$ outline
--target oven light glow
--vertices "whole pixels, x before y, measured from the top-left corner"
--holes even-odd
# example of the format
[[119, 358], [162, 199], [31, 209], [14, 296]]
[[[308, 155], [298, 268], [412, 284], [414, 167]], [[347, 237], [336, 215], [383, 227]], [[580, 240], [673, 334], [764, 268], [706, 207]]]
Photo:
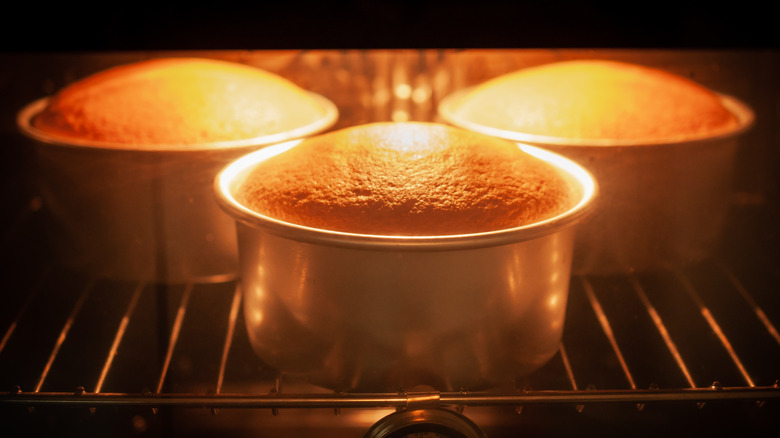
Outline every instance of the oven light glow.
[[267, 159], [286, 151], [299, 144], [303, 140], [300, 139], [278, 144], [264, 148], [240, 158], [235, 161], [222, 171], [218, 177], [218, 183], [220, 191], [235, 205], [239, 205], [232, 195], [231, 185], [236, 185], [243, 181], [244, 178], [238, 178], [239, 175], [244, 176], [259, 163]]
[[397, 98], [402, 99], [409, 99], [412, 94], [412, 87], [406, 83], [402, 83], [395, 86], [395, 94]]
[[508, 294], [512, 302], [516, 302], [522, 297], [517, 293], [521, 290], [523, 277], [518, 273], [523, 272], [522, 268], [522, 262], [518, 251], [516, 248], [513, 252], [512, 262], [507, 265], [507, 273], [506, 277], [508, 286]]
[[390, 409], [364, 409], [355, 412], [350, 418], [352, 420], [357, 424], [366, 426], [370, 426], [374, 424], [386, 416], [395, 411]]
[[548, 162], [565, 171], [577, 179], [582, 186], [584, 191], [580, 205], [587, 203], [595, 195], [596, 189], [595, 179], [585, 170], [572, 161], [554, 153], [535, 147], [520, 143], [517, 145], [525, 152], [538, 158]]
[[251, 326], [259, 326], [262, 322], [264, 317], [263, 312], [257, 309], [255, 309], [250, 312], [249, 317], [251, 321]]
[[259, 300], [263, 298], [265, 294], [264, 295], [264, 291], [261, 287], [257, 286], [254, 288], [253, 289], [252, 294], [255, 298]]
[[432, 91], [430, 87], [422, 85], [414, 89], [411, 97], [413, 102], [420, 104], [426, 102], [431, 97]]
[[391, 115], [393, 121], [396, 122], [405, 122], [409, 121], [409, 114], [408, 112], [404, 110], [399, 109], [394, 111], [393, 110], [392, 117]]
[[509, 285], [509, 290], [513, 293], [516, 289], [516, 284], [515, 277], [511, 271], [507, 276], [507, 281]]

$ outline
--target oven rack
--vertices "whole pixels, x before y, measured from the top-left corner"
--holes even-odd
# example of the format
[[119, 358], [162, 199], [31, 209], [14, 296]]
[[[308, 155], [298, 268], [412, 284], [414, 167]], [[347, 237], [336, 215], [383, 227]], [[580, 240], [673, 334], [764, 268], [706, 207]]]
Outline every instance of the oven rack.
[[[171, 330], [167, 353], [158, 383], [156, 392], [134, 393], [104, 393], [100, 391], [123, 339], [139, 296], [145, 286], [139, 283], [114, 336], [114, 340], [93, 391], [88, 391], [86, 385], [75, 384], [72, 392], [41, 391], [63, 343], [69, 342], [68, 335], [90, 290], [98, 279], [89, 280], [62, 328], [33, 390], [24, 391], [17, 384], [5, 392], [0, 392], [0, 404], [32, 406], [39, 405], [118, 406], [171, 406], [217, 408], [264, 408], [268, 409], [311, 408], [356, 408], [383, 407], [402, 408], [424, 404], [456, 406], [483, 406], [549, 404], [575, 404], [627, 402], [641, 404], [649, 402], [692, 401], [754, 400], [759, 403], [780, 398], [780, 379], [769, 385], [756, 385], [727, 337], [695, 291], [689, 290], [699, 309], [744, 381], [743, 386], [723, 386], [717, 379], [707, 386], [697, 386], [691, 378], [687, 367], [656, 310], [634, 278], [630, 276], [640, 298], [681, 373], [688, 379], [689, 387], [663, 389], [653, 382], [645, 389], [637, 387], [606, 315], [587, 277], [574, 277], [573, 281], [581, 282], [606, 339], [609, 344], [630, 389], [597, 389], [590, 383], [583, 390], [576, 380], [563, 342], [554, 360], [561, 362], [572, 388], [567, 390], [533, 390], [528, 387], [494, 392], [441, 392], [434, 390], [413, 393], [355, 394], [336, 393], [316, 394], [288, 394], [281, 392], [285, 377], [278, 373], [273, 380], [273, 388], [265, 394], [226, 394], [220, 392], [237, 322], [241, 298], [241, 287], [233, 282], [234, 293], [218, 376], [216, 376], [216, 391], [207, 393], [160, 393], [180, 335], [181, 321], [187, 313], [186, 302], [198, 285], [188, 283], [182, 305], [177, 312], [178, 319]], [[774, 325], [746, 291], [740, 288], [739, 292], [753, 308], [756, 317], [780, 346], [780, 337]], [[20, 322], [29, 310], [32, 294], [25, 302], [14, 321], [7, 327], [0, 342], [0, 358]]]
[[[342, 393], [324, 389], [267, 367], [252, 351], [244, 327], [240, 282], [169, 285], [123, 282], [85, 276], [53, 264], [38, 231], [45, 220], [39, 200], [32, 198], [6, 229], [2, 267], [6, 281], [0, 310], [0, 416], [12, 430], [26, 431], [54, 415], [79, 434], [83, 424], [106, 422], [124, 414], [117, 424], [133, 424], [127, 437], [138, 432], [137, 422], [150, 425], [169, 422], [170, 410], [193, 412], [184, 422], [199, 430], [210, 427], [216, 436], [239, 418], [258, 418], [250, 430], [276, 425], [268, 437], [296, 426], [298, 418], [321, 418], [330, 431], [342, 426], [365, 431], [370, 424], [393, 410], [443, 407], [463, 412], [484, 427], [500, 428], [487, 435], [500, 437], [517, 430], [544, 430], [562, 418], [569, 418], [564, 435], [597, 419], [614, 424], [616, 416], [627, 422], [626, 429], [645, 428], [649, 435], [661, 412], [678, 422], [700, 417], [693, 429], [718, 432], [716, 425], [724, 418], [757, 436], [771, 429], [780, 411], [780, 336], [776, 327], [780, 319], [780, 272], [772, 239], [747, 237], [762, 226], [765, 214], [744, 206], [736, 216], [720, 258], [689, 267], [671, 267], [662, 273], [571, 277], [564, 336], [558, 353], [541, 369], [509, 386], [471, 392], [466, 388], [407, 388], [385, 393]], [[178, 421], [175, 430], [156, 425], [161, 437], [184, 426]], [[371, 421], [360, 423], [362, 413], [370, 414]], [[340, 436], [362, 436], [342, 430]]]
[[[255, 358], [243, 329], [240, 283], [166, 285], [122, 282], [85, 277], [56, 266], [41, 268], [43, 253], [27, 240], [20, 240], [26, 250], [9, 248], [6, 254], [21, 254], [16, 265], [39, 270], [27, 278], [24, 269], [6, 262], [8, 285], [4, 293], [2, 337], [0, 341], [0, 370], [5, 392], [0, 392], [0, 406], [72, 405], [77, 406], [169, 406], [221, 408], [321, 408], [410, 407], [424, 402], [459, 407], [475, 406], [615, 403], [703, 402], [737, 400], [763, 401], [780, 399], [780, 338], [776, 323], [778, 315], [778, 267], [769, 260], [759, 263], [738, 256], [729, 261], [710, 261], [691, 268], [670, 267], [667, 273], [645, 275], [628, 273], [617, 277], [572, 276], [564, 337], [557, 355], [539, 372], [518, 379], [514, 387], [472, 392], [464, 388], [441, 388], [415, 393], [354, 394], [328, 392], [274, 371]], [[212, 347], [212, 377], [179, 370], [198, 353], [192, 345], [202, 341], [197, 321], [209, 320], [208, 335], [219, 343]], [[135, 346], [133, 354], [157, 358], [145, 361], [146, 378], [140, 391], [111, 380], [125, 381], [136, 357], [125, 354], [129, 342]], [[67, 374], [76, 365], [81, 366], [87, 357], [100, 364], [86, 367], [99, 372], [84, 381]], [[34, 198], [21, 214], [34, 228], [40, 203]], [[156, 313], [154, 329], [139, 327], [150, 322], [150, 313]], [[740, 278], [752, 270], [750, 284]], [[238, 377], [231, 376], [232, 369], [243, 367]], [[189, 376], [199, 383], [193, 386], [185, 381]], [[219, 308], [222, 314], [201, 314]], [[102, 333], [99, 339], [91, 338], [96, 330]], [[283, 391], [291, 381], [292, 392]], [[265, 384], [270, 390], [256, 391]]]
[[587, 403], [634, 403], [640, 411], [648, 403], [676, 401], [696, 402], [702, 408], [706, 402], [718, 401], [751, 400], [761, 407], [766, 401], [780, 399], [780, 389], [777, 385], [757, 387], [722, 387], [717, 382], [708, 388], [673, 389], [667, 390], [656, 389], [564, 391], [544, 390], [540, 391], [524, 390], [517, 393], [471, 393], [467, 392], [443, 393], [433, 390], [394, 394], [351, 394], [337, 393], [321, 395], [309, 394], [280, 394], [272, 391], [268, 394], [174, 394], [86, 393], [82, 386], [72, 393], [56, 392], [10, 392], [5, 394], [2, 403], [6, 405], [31, 406], [52, 406], [61, 405], [94, 408], [110, 406], [115, 407], [144, 407], [157, 408], [166, 406], [215, 409], [225, 408], [282, 409], [347, 409], [370, 408], [420, 409], [444, 406], [460, 408], [480, 406], [508, 406], [517, 408], [528, 405], [545, 405], [566, 404], [575, 405], [581, 411]]

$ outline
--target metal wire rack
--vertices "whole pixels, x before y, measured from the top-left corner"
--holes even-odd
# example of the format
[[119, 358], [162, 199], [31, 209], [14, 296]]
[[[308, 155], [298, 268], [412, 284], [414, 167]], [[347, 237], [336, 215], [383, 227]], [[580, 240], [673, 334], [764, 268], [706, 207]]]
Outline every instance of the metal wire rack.
[[[0, 342], [0, 407], [7, 412], [27, 408], [26, 416], [34, 419], [36, 410], [84, 408], [92, 412], [108, 409], [141, 409], [154, 413], [161, 409], [181, 408], [265, 410], [273, 414], [283, 410], [371, 410], [445, 406], [461, 410], [563, 406], [579, 413], [598, 405], [628, 405], [640, 413], [648, 406], [689, 404], [707, 411], [709, 404], [749, 405], [758, 413], [775, 413], [780, 395], [780, 336], [774, 321], [778, 321], [777, 268], [771, 261], [710, 261], [694, 267], [677, 268], [651, 275], [630, 274], [610, 277], [572, 277], [566, 329], [558, 354], [539, 372], [518, 379], [514, 387], [472, 392], [466, 390], [442, 391], [432, 388], [378, 394], [336, 393], [275, 372], [255, 357], [243, 330], [240, 283], [166, 285], [118, 282], [85, 277], [54, 266], [46, 268], [37, 261], [44, 256], [24, 239], [9, 239], [8, 244], [23, 243], [22, 248], [7, 248], [6, 279], [2, 316], [3, 330]], [[19, 228], [36, 227], [38, 201], [27, 203], [26, 222], [19, 222]], [[30, 276], [25, 270], [34, 263], [36, 268]]]

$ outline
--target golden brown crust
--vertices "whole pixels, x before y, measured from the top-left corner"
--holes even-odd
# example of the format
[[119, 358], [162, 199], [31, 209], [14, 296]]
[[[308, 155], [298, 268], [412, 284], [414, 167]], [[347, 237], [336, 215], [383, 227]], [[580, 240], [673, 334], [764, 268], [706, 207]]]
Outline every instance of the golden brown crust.
[[282, 132], [309, 124], [323, 117], [324, 111], [309, 95], [287, 80], [259, 69], [240, 64], [215, 60], [191, 58], [166, 58], [120, 66], [100, 72], [68, 86], [52, 98], [48, 106], [32, 121], [36, 128], [55, 137], [111, 143], [139, 145], [187, 145], [248, 139]]
[[568, 184], [557, 170], [550, 165], [523, 152], [514, 143], [437, 124], [419, 123], [378, 123], [345, 129], [305, 140], [290, 150], [265, 161], [252, 172], [239, 190], [238, 201], [261, 214], [295, 224], [324, 229], [363, 234], [390, 235], [447, 235], [477, 233], [517, 227], [555, 216], [571, 208], [572, 198]]
[[637, 65], [612, 61], [585, 60], [553, 63], [526, 69], [499, 77], [480, 85], [462, 99], [455, 111], [458, 117], [482, 125], [527, 134], [576, 139], [637, 139], [652, 140], [702, 137], [735, 129], [738, 125], [737, 118], [723, 106], [716, 94], [685, 78], [662, 71]]

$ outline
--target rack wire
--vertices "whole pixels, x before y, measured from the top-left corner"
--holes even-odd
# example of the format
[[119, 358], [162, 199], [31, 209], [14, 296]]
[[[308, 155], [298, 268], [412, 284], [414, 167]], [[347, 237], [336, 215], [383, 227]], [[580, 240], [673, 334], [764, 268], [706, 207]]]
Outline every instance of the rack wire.
[[[419, 395], [282, 392], [286, 377], [267, 367], [254, 357], [242, 327], [240, 283], [166, 285], [118, 282], [81, 276], [59, 269], [42, 268], [34, 281], [20, 279], [15, 288], [4, 293], [4, 326], [0, 348], [0, 377], [8, 391], [0, 393], [1, 406], [75, 405], [92, 407], [119, 406], [292, 409], [297, 408], [401, 408], [419, 404]], [[758, 289], [750, 292], [738, 273], [724, 261], [712, 261], [690, 269], [671, 268], [665, 273], [649, 275], [628, 274], [617, 277], [572, 277], [566, 329], [558, 354], [543, 370], [518, 380], [516, 387], [484, 392], [442, 392], [432, 389], [425, 396], [435, 404], [459, 407], [567, 404], [580, 405], [623, 402], [641, 406], [647, 403], [690, 401], [699, 403], [728, 400], [769, 401], [779, 399], [780, 339], [774, 320], [777, 316], [776, 282], [758, 283]], [[215, 371], [207, 377], [186, 370], [187, 362], [194, 360], [192, 346], [205, 342], [203, 330], [208, 330], [212, 364], [203, 368]], [[126, 371], [140, 361], [151, 367], [143, 387], [134, 389]], [[94, 374], [71, 372], [89, 356], [100, 359], [88, 367]], [[230, 376], [237, 364], [260, 371], [256, 376]], [[268, 391], [236, 390], [242, 381], [252, 383], [249, 387], [271, 386]], [[90, 377], [85, 380], [67, 376], [70, 372]], [[128, 354], [128, 344], [134, 344], [139, 351]], [[763, 279], [772, 280], [773, 272], [764, 272]], [[153, 319], [159, 327], [144, 326]], [[35, 200], [27, 205], [34, 209], [39, 203]], [[751, 270], [771, 268], [751, 265]], [[700, 351], [708, 352], [702, 361]]]

